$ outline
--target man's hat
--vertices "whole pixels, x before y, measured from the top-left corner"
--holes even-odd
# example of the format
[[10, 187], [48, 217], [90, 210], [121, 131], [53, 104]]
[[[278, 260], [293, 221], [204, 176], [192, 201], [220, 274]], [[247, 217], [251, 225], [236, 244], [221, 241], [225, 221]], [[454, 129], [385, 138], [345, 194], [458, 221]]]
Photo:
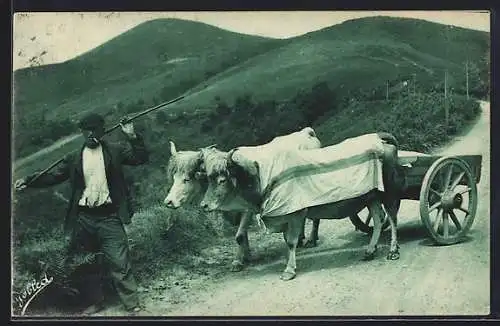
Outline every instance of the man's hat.
[[104, 125], [104, 120], [102, 116], [96, 113], [89, 113], [82, 117], [78, 123], [78, 127], [84, 130], [90, 130], [103, 127]]

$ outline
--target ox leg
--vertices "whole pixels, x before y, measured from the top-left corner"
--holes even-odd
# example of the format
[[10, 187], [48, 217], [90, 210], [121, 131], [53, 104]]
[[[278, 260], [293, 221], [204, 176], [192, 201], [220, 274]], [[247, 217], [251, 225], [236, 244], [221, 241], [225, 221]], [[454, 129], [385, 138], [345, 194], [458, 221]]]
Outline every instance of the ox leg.
[[320, 219], [312, 219], [313, 223], [309, 237], [310, 238], [306, 240], [305, 247], [312, 248], [310, 247], [315, 247], [317, 246], [317, 242], [319, 239], [318, 232], [319, 234], [319, 229]]
[[236, 272], [241, 271], [246, 263], [250, 260], [250, 251], [248, 237], [248, 227], [250, 220], [250, 214], [244, 212], [241, 217], [239, 227], [235, 239], [238, 245], [237, 254], [231, 265], [231, 271]]
[[373, 259], [375, 255], [377, 249], [377, 245], [381, 234], [382, 225], [382, 221], [385, 214], [380, 203], [378, 202], [373, 202], [368, 205], [369, 213], [373, 217], [374, 225], [372, 234], [371, 239], [366, 250], [363, 260], [367, 261]]
[[390, 207], [386, 209], [390, 225], [391, 231], [391, 237], [390, 250], [387, 256], [387, 260], [395, 260], [399, 259], [400, 255], [399, 250], [399, 245], [397, 241], [397, 222], [396, 218], [399, 208], [400, 204], [400, 200], [396, 200]]
[[305, 236], [305, 224], [306, 220], [304, 219], [301, 230], [299, 237], [298, 243], [297, 247], [305, 247], [307, 246], [307, 242]]
[[390, 250], [386, 259], [395, 260], [399, 259], [399, 246], [397, 242], [397, 215], [400, 204], [400, 195], [406, 186], [406, 181], [403, 173], [397, 164], [397, 150], [396, 146], [390, 145], [385, 145], [383, 178], [386, 189], [384, 201], [384, 205], [386, 209], [391, 229], [391, 239]]
[[294, 216], [290, 216], [289, 220], [287, 224], [287, 228], [284, 232], [284, 237], [285, 237], [288, 250], [288, 258], [287, 265], [280, 277], [280, 279], [285, 281], [292, 280], [296, 275], [296, 250], [302, 226], [304, 222], [305, 218], [305, 214], [299, 213]]

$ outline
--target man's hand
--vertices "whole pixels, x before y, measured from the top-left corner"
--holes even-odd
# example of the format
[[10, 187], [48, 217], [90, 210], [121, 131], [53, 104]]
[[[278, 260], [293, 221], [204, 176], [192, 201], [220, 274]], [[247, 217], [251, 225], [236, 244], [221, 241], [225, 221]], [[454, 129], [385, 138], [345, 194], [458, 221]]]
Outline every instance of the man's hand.
[[16, 180], [14, 185], [16, 190], [17, 191], [21, 191], [27, 188], [27, 182], [26, 178], [21, 178], [17, 180]]
[[135, 132], [133, 123], [127, 121], [130, 119], [127, 117], [125, 117], [120, 120], [120, 126], [123, 132], [128, 136], [132, 138], [136, 138], [136, 134]]
[[38, 171], [34, 173], [23, 178], [16, 180], [14, 185], [16, 190], [19, 191], [21, 191], [27, 188], [28, 186], [32, 181], [34, 179], [42, 172]]

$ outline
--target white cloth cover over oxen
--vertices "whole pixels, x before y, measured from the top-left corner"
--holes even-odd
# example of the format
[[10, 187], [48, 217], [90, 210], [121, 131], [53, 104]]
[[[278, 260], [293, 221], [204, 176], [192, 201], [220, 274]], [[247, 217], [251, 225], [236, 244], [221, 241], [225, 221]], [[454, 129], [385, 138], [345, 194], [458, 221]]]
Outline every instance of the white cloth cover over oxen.
[[384, 152], [383, 141], [374, 133], [348, 139], [340, 143], [327, 147], [305, 150], [274, 151], [272, 146], [259, 151], [246, 151], [244, 147], [234, 153], [233, 160], [238, 161], [239, 154], [248, 160], [257, 162], [259, 167], [260, 189], [263, 198], [260, 216], [278, 216], [292, 213], [304, 208], [358, 197], [374, 189], [384, 191], [382, 175], [382, 157]]

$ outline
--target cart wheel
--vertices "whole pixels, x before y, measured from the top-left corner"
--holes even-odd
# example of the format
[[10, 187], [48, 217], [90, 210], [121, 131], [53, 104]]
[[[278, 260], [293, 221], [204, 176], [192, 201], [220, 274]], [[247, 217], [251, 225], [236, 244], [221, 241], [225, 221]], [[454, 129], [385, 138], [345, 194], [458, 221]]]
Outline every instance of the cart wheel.
[[461, 159], [454, 157], [442, 157], [434, 162], [429, 169], [424, 177], [420, 193], [420, 215], [423, 223], [436, 243], [443, 245], [454, 244], [461, 241], [472, 225], [477, 209], [477, 186], [469, 165]]
[[[349, 217], [353, 225], [355, 226], [356, 230], [359, 230], [365, 233], [370, 234], [373, 232], [373, 222], [372, 217], [367, 208], [364, 208], [364, 209], [357, 213]], [[386, 230], [389, 226], [390, 224], [386, 214], [384, 217], [382, 228], [382, 231]]]

